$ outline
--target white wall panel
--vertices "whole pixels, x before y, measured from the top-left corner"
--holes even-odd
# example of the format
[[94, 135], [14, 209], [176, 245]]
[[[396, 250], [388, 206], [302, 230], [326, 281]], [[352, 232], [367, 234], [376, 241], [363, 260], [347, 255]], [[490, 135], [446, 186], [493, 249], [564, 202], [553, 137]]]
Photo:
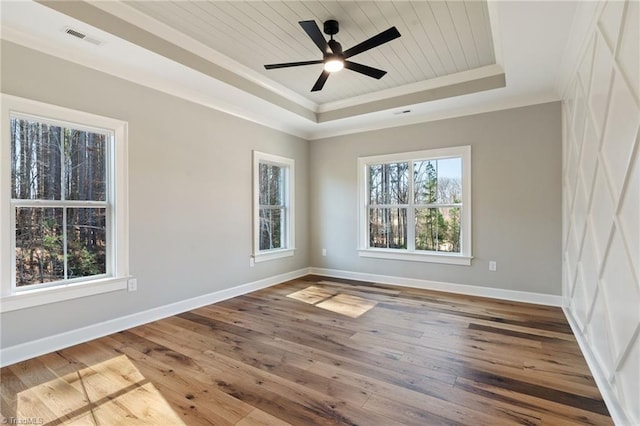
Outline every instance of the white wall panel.
[[[611, 347], [610, 339], [609, 321], [591, 321], [588, 326], [589, 342], [594, 346], [596, 355], [604, 370], [607, 377], [611, 376], [614, 370], [614, 359]], [[592, 317], [597, 318], [607, 318], [607, 309], [602, 294], [597, 294], [594, 301]], [[599, 342], [602, 344], [597, 344]]]
[[627, 8], [625, 22], [621, 32], [622, 35], [617, 54], [617, 61], [626, 79], [637, 99], [640, 92], [640, 50], [638, 47], [638, 41], [640, 38], [640, 2], [636, 1], [632, 1], [627, 4]]
[[614, 198], [618, 199], [628, 168], [634, 144], [628, 141], [634, 141], [640, 122], [640, 111], [633, 96], [624, 80], [620, 74], [616, 74], [611, 92], [609, 111], [603, 141], [603, 157], [614, 191]]
[[598, 285], [599, 269], [599, 264], [596, 260], [595, 251], [593, 244], [593, 240], [591, 237], [591, 233], [586, 232], [581, 255], [580, 266], [582, 270], [583, 277], [583, 282], [585, 286], [585, 291], [589, 300], [592, 300], [595, 296]]
[[598, 151], [599, 151], [600, 139], [599, 139], [594, 125], [592, 120], [587, 120], [579, 167], [583, 184], [588, 191], [588, 200], [590, 198], [592, 191]]
[[[618, 424], [640, 425], [640, 201], [639, 151], [640, 107], [639, 81], [640, 76], [639, 3], [635, 1], [628, 2], [610, 1], [602, 6], [589, 34], [585, 37], [581, 58], [577, 63], [564, 108], [565, 114], [572, 114], [570, 123], [565, 121], [563, 203], [565, 209], [563, 229], [568, 230], [564, 240], [563, 287], [568, 314], [578, 323], [577, 338], [587, 346], [592, 356], [593, 367], [602, 379], [601, 389]], [[581, 148], [579, 156], [575, 152], [577, 146]]]
[[580, 82], [576, 82], [575, 91], [575, 96], [573, 126], [573, 132], [571, 140], [578, 146], [580, 146], [584, 129], [584, 122], [586, 114], [587, 114], [586, 103], [584, 98], [586, 93]]
[[582, 271], [579, 267], [577, 270], [577, 275], [575, 283], [575, 288], [573, 297], [572, 302], [572, 308], [576, 318], [579, 322], [582, 329], [586, 326], [587, 322], [587, 316], [589, 308], [590, 308], [589, 303], [590, 302], [587, 297], [586, 288], [584, 284], [584, 278], [582, 275]]
[[624, 2], [618, 1], [610, 1], [605, 6], [599, 20], [598, 25], [603, 36], [607, 43], [610, 50], [613, 51], [617, 43], [622, 15], [624, 8]]
[[578, 175], [573, 212], [572, 217], [575, 230], [575, 234], [579, 247], [584, 234], [584, 228], [586, 224], [586, 215], [588, 203], [588, 196], [591, 192], [582, 184], [582, 180]]
[[620, 232], [615, 232], [609, 250], [601, 280], [607, 306], [614, 329], [613, 340], [615, 357], [619, 358], [627, 348], [634, 332], [640, 322], [640, 313], [638, 301], [640, 300], [639, 290], [633, 277]]
[[640, 403], [638, 403], [638, 395], [640, 395], [640, 364], [638, 361], [640, 358], [640, 341], [637, 336], [627, 356], [625, 361], [620, 367], [616, 376], [619, 392], [621, 397], [629, 411], [629, 417], [633, 419], [640, 419]]
[[[568, 182], [572, 182], [573, 183], [577, 182], [579, 152], [573, 140], [575, 133], [572, 133], [567, 144], [568, 151], [566, 155], [567, 160], [566, 163], [565, 170], [563, 174], [566, 178]], [[575, 201], [576, 189], [577, 185], [573, 184], [569, 189], [569, 193], [568, 202], [571, 207]]]
[[612, 55], [603, 38], [600, 35], [597, 39], [592, 76], [591, 85], [589, 91], [589, 107], [594, 118], [600, 135], [602, 133], [609, 94], [611, 74], [613, 67]]
[[[627, 186], [618, 215], [620, 227], [623, 234], [629, 236], [640, 235], [640, 166], [637, 160], [632, 163], [632, 169], [629, 175]], [[627, 244], [632, 259], [640, 259], [640, 238], [626, 238]], [[632, 265], [634, 267], [636, 277], [640, 276], [640, 264], [637, 262]]]
[[595, 43], [595, 36], [592, 36], [579, 68], [578, 71], [579, 80], [583, 87], [589, 87], [590, 85], [592, 71], [593, 65], [593, 58]]
[[593, 196], [589, 213], [589, 224], [594, 235], [597, 250], [600, 255], [598, 259], [602, 261], [606, 252], [606, 248], [609, 238], [611, 228], [613, 224], [614, 210], [614, 206], [611, 197], [609, 188], [602, 167], [597, 170], [595, 180], [595, 184]]

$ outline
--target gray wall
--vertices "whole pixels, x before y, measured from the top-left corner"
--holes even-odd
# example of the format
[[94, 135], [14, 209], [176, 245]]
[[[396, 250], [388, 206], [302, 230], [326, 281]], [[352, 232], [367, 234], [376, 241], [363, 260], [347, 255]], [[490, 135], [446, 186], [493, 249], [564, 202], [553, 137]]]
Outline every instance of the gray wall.
[[[310, 206], [311, 239], [310, 244], [311, 265], [315, 267], [437, 281], [557, 295], [561, 294], [561, 123], [560, 102], [546, 104], [313, 141], [310, 150], [310, 189], [312, 196]], [[366, 258], [359, 258], [357, 251], [357, 186], [356, 163], [359, 156], [404, 152], [461, 145], [472, 145], [472, 250], [474, 258], [471, 267]], [[497, 272], [488, 272], [488, 260], [497, 260]], [[327, 248], [327, 256], [322, 258], [321, 249]]]
[[[308, 142], [304, 140], [95, 71], [6, 42], [2, 42], [2, 64], [1, 89], [5, 93], [128, 121], [129, 129], [130, 271], [138, 280], [138, 292], [121, 291], [5, 313], [1, 317], [1, 344], [3, 348], [245, 283], [299, 269], [308, 266]], [[259, 263], [253, 268], [248, 267], [251, 250], [252, 154], [253, 149], [293, 158], [296, 162], [296, 233], [297, 249], [294, 257]]]

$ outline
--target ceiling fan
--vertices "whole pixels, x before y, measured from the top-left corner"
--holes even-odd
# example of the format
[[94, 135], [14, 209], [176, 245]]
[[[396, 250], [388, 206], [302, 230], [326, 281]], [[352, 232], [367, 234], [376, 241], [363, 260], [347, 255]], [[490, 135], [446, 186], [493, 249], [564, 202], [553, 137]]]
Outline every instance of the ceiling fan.
[[320, 50], [323, 54], [323, 60], [317, 60], [264, 65], [267, 70], [272, 69], [318, 64], [323, 63], [325, 68], [311, 90], [312, 92], [321, 90], [330, 74], [345, 68], [355, 71], [373, 78], [379, 79], [385, 75], [386, 71], [346, 60], [351, 57], [381, 45], [401, 36], [396, 27], [392, 27], [344, 51], [342, 49], [341, 44], [333, 39], [333, 35], [337, 34], [340, 26], [336, 20], [329, 20], [324, 23], [324, 33], [330, 36], [328, 43], [314, 20], [299, 21], [299, 24]]

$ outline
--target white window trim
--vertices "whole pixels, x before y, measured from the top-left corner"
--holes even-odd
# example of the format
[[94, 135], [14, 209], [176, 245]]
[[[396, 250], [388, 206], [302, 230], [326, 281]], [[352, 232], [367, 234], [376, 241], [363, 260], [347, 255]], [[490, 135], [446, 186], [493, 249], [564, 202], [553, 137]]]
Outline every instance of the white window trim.
[[[1, 93], [0, 142], [0, 249], [0, 313], [109, 292], [126, 289], [129, 277], [128, 173], [127, 122]], [[76, 128], [91, 128], [107, 129], [113, 133], [115, 138], [114, 151], [109, 164], [110, 174], [115, 180], [115, 185], [110, 185], [113, 203], [111, 212], [114, 216], [113, 226], [107, 237], [112, 246], [109, 276], [102, 275], [84, 280], [70, 280], [61, 284], [48, 287], [16, 289], [15, 285], [13, 248], [15, 236], [11, 226], [12, 209], [11, 198], [11, 166], [10, 162], [11, 142], [9, 121], [11, 114], [40, 117], [71, 125]]]
[[[361, 157], [357, 159], [358, 175], [358, 253], [360, 257], [379, 258], [384, 259], [448, 264], [470, 266], [472, 261], [471, 219], [471, 146], [463, 146], [420, 151]], [[368, 221], [367, 202], [368, 198], [367, 171], [369, 165], [374, 164], [396, 162], [409, 162], [421, 159], [444, 159], [454, 157], [462, 157], [462, 183], [463, 187], [462, 202], [463, 207], [460, 220], [462, 226], [461, 241], [461, 253], [410, 251], [406, 249], [395, 249], [373, 248], [368, 247]], [[410, 182], [414, 181], [413, 176], [409, 176]]]
[[[295, 201], [294, 197], [295, 191], [295, 163], [293, 159], [257, 151], [253, 151], [253, 251], [252, 255], [254, 262], [258, 263], [293, 256], [295, 251]], [[285, 169], [285, 180], [284, 201], [287, 213], [285, 232], [285, 248], [266, 250], [259, 250], [259, 238], [260, 234], [259, 229], [259, 163], [267, 163], [282, 167]]]

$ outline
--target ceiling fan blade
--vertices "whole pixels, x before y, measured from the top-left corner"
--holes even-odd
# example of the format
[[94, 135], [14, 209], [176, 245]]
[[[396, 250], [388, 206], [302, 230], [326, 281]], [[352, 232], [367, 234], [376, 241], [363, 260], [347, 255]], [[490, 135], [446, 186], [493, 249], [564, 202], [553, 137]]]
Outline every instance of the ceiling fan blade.
[[273, 69], [291, 67], [301, 66], [315, 64], [320, 64], [324, 62], [321, 60], [312, 60], [314, 61], [310, 61], [294, 62], [286, 63], [272, 64], [264, 65], [265, 69]]
[[343, 52], [344, 57], [347, 58], [354, 56], [363, 52], [381, 45], [401, 36], [399, 32], [396, 27], [392, 27], [358, 44]]
[[375, 68], [361, 64], [350, 61], [344, 61], [344, 67], [353, 71], [355, 71], [373, 78], [379, 79], [383, 77], [387, 73], [386, 71]]
[[314, 20], [309, 20], [307, 21], [299, 21], [299, 24], [316, 45], [324, 54], [331, 54], [332, 52], [325, 38]]
[[323, 71], [316, 82], [311, 90], [311, 92], [323, 90], [322, 89], [325, 83], [328, 78], [330, 73], [326, 71]]

